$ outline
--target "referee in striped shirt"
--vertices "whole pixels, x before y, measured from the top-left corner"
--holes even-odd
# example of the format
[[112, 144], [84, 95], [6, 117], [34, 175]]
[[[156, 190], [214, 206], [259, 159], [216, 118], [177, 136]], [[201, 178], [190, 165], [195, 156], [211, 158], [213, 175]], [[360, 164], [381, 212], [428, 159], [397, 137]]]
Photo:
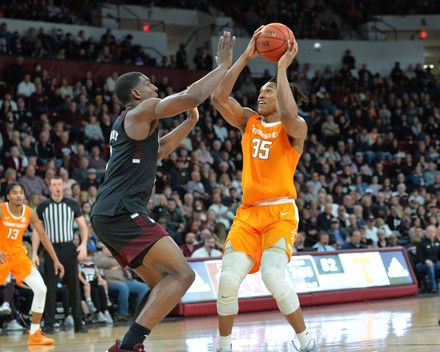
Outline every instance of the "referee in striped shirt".
[[[43, 223], [49, 239], [52, 243], [58, 258], [65, 268], [64, 282], [68, 287], [70, 294], [70, 303], [75, 326], [75, 332], [87, 332], [87, 328], [82, 323], [82, 315], [81, 298], [78, 271], [78, 260], [86, 259], [87, 251], [88, 229], [80, 207], [77, 201], [71, 198], [64, 197], [64, 184], [60, 176], [51, 179], [49, 185], [50, 197], [38, 205], [37, 209], [37, 213], [40, 219]], [[54, 329], [56, 306], [56, 293], [59, 277], [55, 275], [53, 261], [49, 254], [44, 250], [44, 277], [47, 288], [46, 302], [44, 316], [44, 331], [47, 333], [53, 333]], [[76, 221], [80, 231], [81, 243], [77, 249], [73, 242], [74, 237], [73, 226], [73, 221]], [[39, 244], [39, 240], [38, 236], [33, 236], [32, 242], [33, 246], [33, 260], [38, 266], [38, 258], [37, 253]]]

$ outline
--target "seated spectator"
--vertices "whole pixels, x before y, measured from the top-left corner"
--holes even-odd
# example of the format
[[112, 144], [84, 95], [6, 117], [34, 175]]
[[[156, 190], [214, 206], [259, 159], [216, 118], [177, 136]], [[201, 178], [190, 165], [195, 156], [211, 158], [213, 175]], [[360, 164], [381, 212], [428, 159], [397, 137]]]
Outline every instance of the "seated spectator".
[[35, 84], [31, 81], [31, 77], [30, 74], [26, 74], [21, 82], [18, 84], [17, 89], [17, 96], [21, 96], [27, 98], [29, 98], [36, 90]]
[[350, 249], [363, 249], [368, 248], [363, 244], [361, 242], [361, 234], [359, 230], [355, 230], [353, 231], [352, 231], [349, 237], [349, 241], [348, 242], [344, 242], [340, 247], [341, 250]]
[[308, 248], [311, 248], [305, 246], [305, 240], [306, 236], [304, 232], [300, 231], [299, 233], [298, 231], [298, 236], [294, 244], [294, 252], [299, 252], [303, 251]]
[[10, 154], [5, 160], [4, 164], [4, 168], [11, 168], [15, 170], [19, 175], [24, 172], [25, 168], [27, 165], [27, 157], [26, 159], [24, 155], [22, 155], [19, 148], [15, 146], [13, 146], [10, 150]]
[[76, 182], [82, 186], [83, 183], [87, 181], [88, 175], [89, 166], [90, 162], [88, 158], [85, 155], [80, 158], [79, 162], [79, 166], [78, 168], [74, 168], [72, 173], [72, 177]]
[[41, 131], [39, 135], [39, 139], [35, 144], [35, 148], [37, 153], [38, 159], [38, 165], [43, 166], [45, 166], [47, 161], [54, 158], [55, 157], [55, 153], [54, 148], [51, 141], [50, 140], [50, 133], [47, 131]]
[[61, 167], [59, 171], [59, 176], [62, 178], [65, 189], [67, 189], [71, 190], [71, 187], [76, 183], [78, 183], [74, 179], [69, 177], [69, 173], [68, 170], [62, 167]]
[[[94, 233], [93, 230], [90, 225], [91, 212], [91, 208], [92, 206], [90, 201], [86, 201], [81, 204], [81, 210], [83, 215], [86, 222], [89, 226], [89, 240], [91, 239], [90, 236], [90, 235]], [[87, 247], [93, 250], [93, 252], [96, 252], [97, 248], [96, 247], [96, 242], [98, 241], [94, 236], [93, 241], [93, 245], [92, 242], [90, 246]], [[90, 229], [92, 229], [91, 233], [90, 230]]]
[[191, 257], [194, 251], [202, 247], [204, 245], [200, 244], [196, 244], [196, 236], [193, 232], [189, 232], [185, 234], [184, 242], [180, 247], [184, 256], [187, 257]]
[[417, 247], [417, 265], [416, 267], [418, 272], [426, 274], [428, 276], [429, 292], [432, 293], [437, 293], [436, 273], [440, 271], [440, 241], [436, 237], [436, 227], [432, 225], [427, 227], [425, 236]]
[[69, 142], [70, 136], [70, 134], [68, 130], [63, 130], [60, 134], [59, 140], [55, 143], [54, 148], [55, 157], [60, 165], [64, 165], [64, 167], [68, 168], [71, 156], [73, 153], [73, 149], [71, 143]]
[[313, 245], [313, 248], [316, 248], [318, 252], [319, 251], [323, 252], [330, 251], [334, 251], [335, 249], [336, 248], [330, 245], [329, 244], [330, 236], [327, 232], [323, 231], [322, 230], [319, 234], [319, 242]]
[[205, 238], [203, 242], [203, 247], [200, 248], [194, 251], [191, 256], [193, 258], [200, 258], [217, 257], [221, 257], [222, 254], [220, 250], [215, 249], [215, 241], [211, 234], [210, 236]]
[[102, 251], [98, 251], [95, 256], [95, 262], [98, 268], [103, 271], [104, 277], [108, 284], [108, 289], [110, 294], [116, 293], [118, 296], [118, 312], [114, 316], [117, 321], [127, 321], [130, 319], [129, 310], [129, 295], [132, 294], [136, 295], [137, 299], [136, 305], [138, 305], [149, 289], [146, 284], [137, 280], [133, 279], [132, 272], [128, 269], [122, 269], [117, 262], [112, 256], [109, 250], [103, 245]]
[[192, 219], [194, 208], [194, 198], [193, 194], [189, 193], [185, 193], [183, 199], [183, 203], [181, 207], [182, 215], [186, 218], [184, 219], [189, 220], [191, 217]]
[[177, 238], [177, 234], [182, 232], [185, 227], [186, 220], [177, 204], [177, 201], [173, 198], [169, 197], [167, 200], [167, 212], [165, 212], [164, 216], [166, 220], [166, 229], [169, 234], [175, 239], [178, 245], [182, 244], [182, 240], [179, 241]]
[[362, 244], [367, 248], [372, 248], [375, 244], [372, 239], [368, 238], [367, 235], [367, 230], [365, 225], [361, 225], [359, 229], [359, 230], [361, 234], [361, 244]]
[[104, 174], [107, 163], [105, 159], [101, 157], [101, 148], [97, 145], [95, 145], [91, 147], [89, 158], [89, 167], [92, 168], [96, 169], [100, 179]]
[[98, 120], [97, 116], [94, 115], [90, 116], [89, 121], [85, 123], [84, 133], [84, 137], [85, 143], [89, 150], [92, 146], [96, 146], [101, 147], [104, 141], [104, 137], [102, 129]]
[[388, 246], [388, 239], [386, 233], [384, 229], [378, 229], [377, 233], [378, 237], [378, 241], [377, 242], [376, 247], [381, 248], [389, 247]]
[[33, 144], [30, 136], [26, 134], [25, 136], [24, 134], [21, 144], [21, 148], [23, 152], [24, 155], [29, 159], [32, 157], [37, 157], [37, 154]]
[[331, 227], [331, 222], [333, 218], [332, 211], [333, 213], [333, 205], [331, 204], [325, 204], [324, 211], [320, 213], [319, 214], [317, 218], [317, 226], [318, 230], [328, 231]]
[[207, 228], [212, 232], [213, 232], [218, 222], [217, 221], [215, 212], [212, 210], [208, 210], [206, 213], [206, 221], [203, 222], [203, 226]]
[[221, 199], [221, 195], [219, 189], [216, 189], [212, 197], [212, 203], [209, 207], [208, 210], [213, 211], [217, 222], [222, 222], [225, 226], [228, 231], [229, 229], [232, 221], [234, 217], [234, 213], [230, 210], [232, 209], [222, 204]]
[[345, 243], [349, 235], [348, 231], [344, 228], [340, 227], [340, 223], [338, 219], [339, 218], [332, 218], [331, 222], [330, 223], [330, 227], [327, 232], [330, 236], [330, 240], [329, 244], [334, 245], [338, 247]]
[[94, 186], [97, 188], [99, 187], [100, 183], [98, 177], [97, 170], [93, 168], [89, 168], [87, 171], [87, 177], [81, 184], [81, 190], [88, 190], [90, 186]]
[[26, 167], [24, 176], [19, 179], [19, 182], [24, 186], [26, 198], [30, 197], [32, 193], [36, 193], [45, 196], [49, 196], [49, 191], [47, 186], [44, 181], [40, 176], [36, 175], [36, 171], [34, 166], [30, 165]]
[[201, 175], [199, 171], [192, 171], [191, 174], [191, 178], [186, 185], [186, 188], [187, 192], [193, 194], [194, 197], [207, 199], [209, 195], [208, 194], [205, 189], [204, 185], [201, 181]]
[[16, 172], [15, 168], [5, 168], [6, 170], [4, 173], [4, 178], [1, 183], [0, 186], [0, 197], [5, 197], [6, 195], [6, 190], [8, 185], [13, 182], [17, 181], [17, 170]]
[[107, 306], [111, 305], [108, 295], [108, 287], [107, 283], [100, 274], [95, 263], [92, 259], [94, 253], [89, 248], [87, 251], [87, 256], [85, 260], [79, 261], [78, 268], [79, 279], [83, 290], [83, 296], [85, 299], [90, 312], [92, 314], [98, 311], [96, 318], [96, 322], [114, 323]]
[[374, 216], [373, 215], [369, 215], [367, 219], [366, 232], [366, 237], [372, 241], [372, 246], [375, 247], [376, 247], [376, 243], [377, 243], [379, 239], [378, 236], [378, 228], [375, 223], [376, 220]]
[[399, 239], [393, 232], [388, 238], [388, 247], [400, 247], [401, 245], [399, 243]]

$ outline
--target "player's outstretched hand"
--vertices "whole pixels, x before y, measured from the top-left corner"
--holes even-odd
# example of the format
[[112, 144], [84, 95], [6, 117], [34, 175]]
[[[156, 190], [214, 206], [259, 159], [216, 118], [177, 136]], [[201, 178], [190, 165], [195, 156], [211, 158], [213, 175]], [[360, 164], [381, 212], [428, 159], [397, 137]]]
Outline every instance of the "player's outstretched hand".
[[296, 40], [292, 41], [294, 42], [288, 42], [288, 47], [286, 51], [283, 55], [279, 60], [278, 63], [278, 67], [282, 67], [286, 68], [290, 66], [298, 53], [298, 44]]
[[256, 48], [256, 40], [261, 33], [262, 29], [263, 29], [264, 25], [262, 25], [256, 30], [255, 31], [245, 51], [245, 53], [249, 59], [251, 59], [255, 58], [258, 54], [258, 52]]
[[224, 65], [228, 68], [232, 65], [233, 55], [233, 48], [236, 40], [235, 36], [231, 37], [231, 35], [229, 31], [225, 31], [223, 35], [220, 38], [218, 45], [217, 54], [215, 58], [216, 62], [219, 66]]

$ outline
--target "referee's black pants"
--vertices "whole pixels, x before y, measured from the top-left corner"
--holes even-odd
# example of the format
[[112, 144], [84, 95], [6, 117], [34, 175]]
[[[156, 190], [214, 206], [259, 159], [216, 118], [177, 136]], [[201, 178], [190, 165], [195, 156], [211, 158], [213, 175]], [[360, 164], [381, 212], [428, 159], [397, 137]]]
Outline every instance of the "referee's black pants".
[[[78, 265], [76, 248], [73, 242], [68, 242], [64, 243], [54, 243], [53, 246], [60, 262], [64, 267], [65, 273], [63, 279], [64, 282], [68, 288], [70, 295], [70, 305], [76, 329], [80, 328], [82, 323], [82, 313], [80, 287], [78, 272]], [[53, 261], [47, 251], [44, 251], [44, 278], [47, 289], [46, 301], [44, 315], [45, 326], [47, 325], [53, 327], [55, 322], [57, 285], [60, 280], [59, 275], [55, 275]], [[65, 312], [67, 316], [69, 312]]]

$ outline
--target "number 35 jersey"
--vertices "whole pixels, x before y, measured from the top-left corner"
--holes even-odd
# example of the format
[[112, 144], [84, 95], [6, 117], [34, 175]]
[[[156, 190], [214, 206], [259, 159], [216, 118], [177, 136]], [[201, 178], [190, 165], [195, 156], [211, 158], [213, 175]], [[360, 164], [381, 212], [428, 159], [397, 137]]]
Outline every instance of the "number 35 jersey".
[[23, 205], [23, 212], [21, 216], [17, 217], [11, 214], [9, 210], [8, 203], [1, 203], [2, 214], [2, 218], [0, 220], [0, 251], [8, 255], [15, 254], [23, 251], [23, 246], [22, 239], [25, 232], [30, 222], [30, 209], [27, 205]]
[[288, 135], [281, 122], [267, 123], [263, 121], [260, 115], [255, 114], [248, 120], [242, 140], [243, 162], [242, 182], [243, 196], [243, 205], [248, 206], [260, 202], [276, 200], [280, 198], [297, 198], [296, 190], [294, 184], [294, 174], [301, 155], [292, 146]]

